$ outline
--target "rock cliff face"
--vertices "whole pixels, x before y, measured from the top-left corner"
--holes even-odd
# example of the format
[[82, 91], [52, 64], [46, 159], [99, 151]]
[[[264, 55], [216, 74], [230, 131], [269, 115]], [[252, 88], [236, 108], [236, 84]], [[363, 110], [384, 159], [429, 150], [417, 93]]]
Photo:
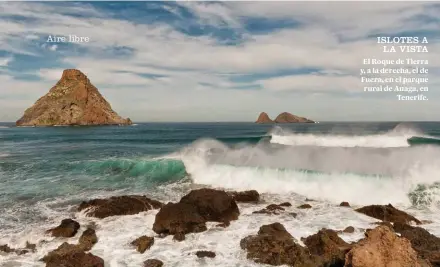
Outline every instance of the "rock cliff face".
[[297, 116], [290, 113], [284, 112], [278, 115], [275, 120], [271, 120], [266, 112], [261, 112], [259, 116], [255, 123], [261, 123], [259, 124], [268, 123], [313, 123], [315, 122], [306, 118]]
[[42, 97], [31, 107], [26, 110], [23, 116], [16, 123], [17, 126], [43, 126], [66, 125], [128, 125], [132, 124], [131, 119], [124, 119], [114, 112], [109, 104], [99, 92], [97, 88], [91, 84], [87, 76], [80, 71], [75, 69], [66, 69], [63, 73], [61, 78], [54, 87], [52, 87], [48, 93]]
[[256, 119], [256, 123], [274, 123], [274, 121], [270, 119], [267, 113], [263, 112], [261, 112], [257, 120]]

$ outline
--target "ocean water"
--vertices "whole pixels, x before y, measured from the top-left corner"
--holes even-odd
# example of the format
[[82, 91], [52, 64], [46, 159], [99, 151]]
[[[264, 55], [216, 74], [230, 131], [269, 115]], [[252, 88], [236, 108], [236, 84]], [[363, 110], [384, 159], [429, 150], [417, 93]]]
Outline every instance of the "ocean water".
[[[87, 224], [95, 223], [99, 240], [90, 252], [103, 258], [108, 267], [140, 266], [147, 258], [159, 258], [167, 266], [222, 266], [233, 267], [262, 266], [247, 260], [239, 245], [241, 238], [256, 233], [261, 225], [280, 221], [298, 241], [324, 227], [339, 230], [354, 225], [356, 233], [340, 235], [346, 241], [354, 241], [363, 237], [363, 229], [374, 227], [370, 224], [376, 220], [337, 205], [346, 200], [355, 208], [363, 205], [391, 203], [423, 220], [433, 221], [422, 227], [440, 237], [440, 146], [432, 141], [428, 144], [409, 145], [408, 139], [414, 136], [440, 139], [440, 123], [373, 123], [325, 123], [316, 124], [261, 125], [250, 123], [161, 123], [137, 124], [132, 126], [19, 128], [7, 123], [0, 124], [0, 244], [8, 244], [14, 248], [23, 247], [27, 241], [37, 244], [37, 252], [19, 256], [14, 254], [0, 254], [0, 266], [45, 266], [38, 260], [66, 240], [53, 238], [43, 233], [48, 229], [59, 224], [60, 220], [68, 217], [77, 219], [82, 226], [77, 236], [66, 241], [75, 243]], [[156, 240], [152, 248], [143, 254], [136, 252], [129, 242], [142, 235], [155, 235], [151, 228], [157, 211], [150, 211], [130, 216], [117, 216], [100, 220], [88, 217], [74, 209], [82, 200], [126, 194], [143, 194], [162, 201], [176, 201], [190, 190], [199, 187], [223, 188], [229, 190], [259, 190], [264, 202], [258, 205], [240, 204], [241, 217], [223, 230], [209, 223], [207, 232], [196, 234], [189, 234], [184, 242], [174, 242], [171, 237]], [[294, 205], [287, 210], [298, 213], [296, 219], [286, 214], [274, 216], [251, 214], [269, 204], [287, 201]], [[198, 250], [212, 250], [218, 254], [215, 259], [198, 259], [193, 253]], [[304, 203], [306, 198], [313, 199], [311, 210], [299, 210], [295, 207]]]

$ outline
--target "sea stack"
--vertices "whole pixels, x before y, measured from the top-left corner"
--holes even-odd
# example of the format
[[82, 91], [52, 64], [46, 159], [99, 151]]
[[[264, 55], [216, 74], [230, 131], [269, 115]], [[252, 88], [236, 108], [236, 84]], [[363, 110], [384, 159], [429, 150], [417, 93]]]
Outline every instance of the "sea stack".
[[274, 123], [274, 121], [270, 119], [267, 113], [263, 112], [261, 112], [258, 118], [255, 123], [261, 123], [259, 124], [270, 123]]
[[315, 122], [306, 118], [297, 116], [287, 112], [283, 112], [276, 117], [275, 122], [278, 123], [313, 123]]
[[66, 125], [128, 125], [133, 124], [129, 118], [124, 119], [112, 110], [111, 106], [98, 91], [98, 90], [81, 71], [74, 69], [67, 69], [63, 71], [61, 79], [50, 90], [47, 94], [42, 97], [31, 107], [25, 111], [23, 117], [16, 122], [16, 126], [43, 126]]

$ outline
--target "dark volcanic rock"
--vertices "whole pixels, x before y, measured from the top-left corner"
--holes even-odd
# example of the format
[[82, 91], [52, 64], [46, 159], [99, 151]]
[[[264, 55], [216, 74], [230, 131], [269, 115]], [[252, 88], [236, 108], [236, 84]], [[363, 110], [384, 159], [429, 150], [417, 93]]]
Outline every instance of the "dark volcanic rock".
[[265, 208], [261, 210], [255, 211], [254, 210], [253, 214], [264, 214], [275, 215], [279, 215], [280, 213], [280, 211], [284, 211], [286, 209], [280, 205], [274, 204], [270, 204]]
[[180, 242], [185, 240], [186, 239], [185, 234], [180, 232], [181, 233], [177, 233], [173, 235], [173, 240], [176, 241]]
[[206, 221], [224, 222], [228, 222], [233, 220], [237, 220], [240, 213], [237, 205], [233, 198], [224, 191], [206, 188], [201, 189], [193, 190], [188, 194], [186, 195], [180, 200], [180, 203], [184, 203], [195, 206], [199, 214], [204, 217]]
[[73, 237], [77, 232], [80, 227], [79, 223], [71, 219], [66, 219], [62, 220], [60, 225], [54, 228], [48, 230], [47, 233], [50, 233], [52, 236], [57, 237]]
[[247, 191], [238, 191], [228, 192], [228, 194], [232, 196], [233, 199], [237, 202], [241, 202], [250, 203], [248, 202], [254, 203], [259, 201], [260, 200], [260, 196], [258, 192], [255, 190], [251, 190]]
[[36, 244], [31, 244], [33, 243], [26, 242], [25, 249], [27, 249], [33, 252], [37, 251], [36, 250]]
[[137, 251], [141, 253], [143, 253], [148, 249], [154, 244], [154, 237], [142, 236], [131, 242], [132, 245], [137, 247]]
[[278, 205], [279, 206], [284, 207], [288, 207], [292, 206], [292, 204], [288, 202], [284, 202]]
[[351, 246], [339, 237], [335, 231], [328, 229], [321, 229], [318, 233], [310, 236], [302, 240], [312, 254], [322, 257], [324, 266], [343, 267], [345, 262], [345, 254], [347, 253]]
[[255, 123], [261, 123], [259, 124], [266, 123], [274, 123], [274, 121], [272, 121], [269, 117], [267, 113], [263, 112], [261, 112], [257, 119]]
[[274, 223], [269, 225], [263, 225], [260, 229], [257, 235], [253, 235], [246, 237], [240, 241], [240, 248], [247, 250], [247, 258], [259, 263], [274, 265], [282, 265], [284, 264], [295, 267], [313, 267], [320, 266], [317, 262], [317, 258], [311, 255], [306, 249], [295, 243], [294, 238], [286, 230], [282, 224], [278, 223]]
[[343, 230], [341, 231], [344, 233], [354, 233], [355, 229], [353, 228], [355, 227], [349, 226], [347, 227]]
[[95, 230], [90, 228], [87, 228], [83, 233], [80, 238], [79, 241], [79, 246], [85, 251], [86, 251], [90, 250], [93, 246], [95, 244], [99, 241], [98, 240]]
[[0, 245], [0, 251], [7, 253], [10, 253], [15, 252], [15, 249], [10, 248], [7, 244], [5, 245]]
[[78, 206], [78, 211], [87, 210], [87, 215], [92, 217], [103, 218], [111, 216], [126, 215], [131, 215], [136, 214], [141, 212], [159, 208], [163, 205], [160, 201], [153, 200], [144, 196], [130, 195], [128, 196], [119, 196], [111, 197], [107, 199], [95, 199], [88, 201], [83, 202]]
[[196, 255], [198, 258], [202, 258], [207, 257], [212, 258], [216, 257], [216, 253], [211, 251], [198, 251], [197, 250]]
[[278, 123], [313, 123], [315, 122], [306, 118], [297, 116], [287, 112], [283, 112], [276, 117], [275, 122]]
[[415, 227], [397, 222], [394, 225], [394, 230], [402, 236], [410, 241], [412, 246], [414, 249], [422, 259], [427, 259], [432, 265], [436, 267], [440, 266], [440, 238], [435, 236], [431, 234], [426, 230], [420, 227]]
[[399, 210], [395, 208], [390, 204], [386, 205], [376, 205], [366, 206], [355, 210], [357, 211], [371, 217], [387, 222], [394, 222], [392, 223], [398, 222], [408, 224], [414, 222], [417, 224], [422, 224], [419, 220], [403, 211]]
[[66, 243], [64, 243], [55, 250], [48, 253], [42, 260], [46, 263], [46, 267], [104, 267], [104, 262], [101, 258], [94, 255], [90, 253], [84, 253], [79, 246]]
[[36, 250], [36, 246], [37, 245], [26, 242], [26, 245], [24, 249], [17, 249], [11, 248], [7, 245], [0, 245], [0, 252], [9, 253], [16, 253], [14, 254], [21, 255], [26, 254], [30, 252], [35, 252]]
[[156, 233], [161, 234], [173, 235], [179, 233], [185, 234], [195, 232], [195, 233], [200, 232], [207, 230], [206, 224], [206, 219], [198, 213], [197, 208], [193, 205], [185, 203], [168, 203], [160, 209], [155, 218], [155, 221], [153, 225], [153, 229]]
[[303, 209], [308, 209], [312, 208], [312, 206], [308, 204], [303, 204], [299, 206], [296, 208]]
[[341, 202], [339, 206], [344, 207], [350, 207], [350, 204], [347, 202]]
[[345, 266], [348, 267], [377, 267], [381, 266], [398, 267], [420, 267], [416, 252], [412, 248], [410, 243], [406, 238], [398, 237], [388, 226], [379, 226], [374, 229], [366, 232], [366, 238], [361, 240], [353, 245], [352, 249], [347, 253], [345, 259], [346, 259]]
[[68, 69], [63, 72], [61, 79], [52, 87], [48, 93], [42, 97], [31, 107], [25, 111], [23, 117], [16, 122], [16, 126], [43, 126], [66, 125], [114, 125], [123, 124], [127, 125], [131, 124], [131, 120], [121, 118], [117, 113], [113, 111], [110, 105], [99, 92], [97, 88], [91, 84], [88, 78], [81, 71], [73, 69]]
[[163, 262], [159, 260], [155, 259], [149, 259], [145, 261], [143, 267], [161, 267], [163, 266]]

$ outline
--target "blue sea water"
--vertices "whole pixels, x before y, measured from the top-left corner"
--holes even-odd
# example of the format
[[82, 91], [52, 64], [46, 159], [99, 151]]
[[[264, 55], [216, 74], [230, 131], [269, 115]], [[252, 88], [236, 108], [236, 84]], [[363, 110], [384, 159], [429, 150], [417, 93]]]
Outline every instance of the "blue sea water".
[[414, 136], [440, 138], [440, 123], [429, 122], [400, 123], [396, 122], [324, 122], [312, 124], [284, 124], [280, 125], [245, 123], [139, 123], [132, 126], [72, 127], [15, 127], [10, 123], [0, 123], [0, 240], [12, 242], [10, 236], [16, 236], [34, 226], [52, 223], [57, 219], [72, 215], [72, 208], [83, 200], [102, 196], [128, 194], [147, 194], [164, 201], [170, 200], [194, 185], [218, 187], [236, 190], [254, 189], [270, 195], [292, 195], [317, 199], [323, 203], [337, 203], [344, 200], [358, 205], [391, 203], [423, 213], [436, 208], [440, 202], [440, 147], [434, 142], [425, 145], [421, 142], [410, 145], [407, 140]]

